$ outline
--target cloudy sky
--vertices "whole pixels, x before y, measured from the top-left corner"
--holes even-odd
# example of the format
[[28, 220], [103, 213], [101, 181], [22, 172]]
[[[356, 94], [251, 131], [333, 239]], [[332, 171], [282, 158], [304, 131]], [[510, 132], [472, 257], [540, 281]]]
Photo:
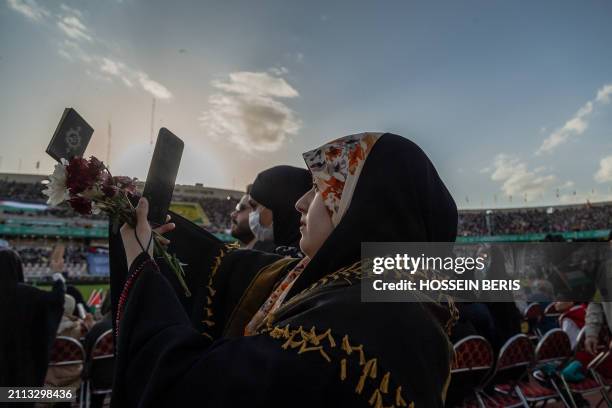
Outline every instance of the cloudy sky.
[[[44, 0], [0, 0], [0, 125], [0, 172], [50, 173], [53, 163], [43, 152], [65, 106], [75, 107], [96, 130], [87, 153], [109, 162], [114, 173], [145, 178], [152, 150], [150, 143], [153, 98], [155, 102], [154, 130], [165, 125], [187, 143], [178, 182], [241, 189], [260, 171], [275, 164], [302, 165], [300, 154], [338, 136], [364, 131], [391, 131], [413, 139], [429, 154], [460, 207], [500, 207], [612, 199], [612, 3], [608, 1], [384, 1], [279, 1]], [[109, 123], [112, 136], [108, 153]]]

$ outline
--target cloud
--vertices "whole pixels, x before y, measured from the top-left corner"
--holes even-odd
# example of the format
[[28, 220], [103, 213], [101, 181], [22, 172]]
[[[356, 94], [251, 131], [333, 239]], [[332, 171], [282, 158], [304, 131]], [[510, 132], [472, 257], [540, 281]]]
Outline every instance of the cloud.
[[57, 25], [64, 33], [64, 34], [73, 39], [79, 41], [84, 40], [90, 42], [94, 40], [89, 33], [89, 31], [85, 25], [81, 22], [77, 16], [72, 15], [62, 17], [57, 21]]
[[600, 160], [600, 166], [598, 170], [594, 175], [594, 179], [599, 183], [612, 182], [612, 155], [608, 155], [610, 156], [605, 157]]
[[71, 61], [80, 61], [88, 64], [93, 62], [94, 58], [83, 50], [80, 45], [73, 41], [65, 39], [59, 44], [58, 53], [62, 56]]
[[105, 57], [102, 57], [97, 65], [100, 72], [102, 73], [118, 79], [128, 87], [133, 87], [134, 83], [138, 83], [142, 89], [149, 93], [157, 99], [163, 100], [172, 98], [172, 93], [163, 85], [158, 82], [153, 80], [144, 72], [133, 69], [123, 62]]
[[277, 76], [282, 76], [288, 74], [289, 70], [286, 67], [282, 66], [280, 67], [273, 67], [269, 69], [269, 72]]
[[607, 104], [610, 102], [610, 96], [612, 93], [612, 84], [607, 84], [600, 88], [597, 92], [595, 99], [587, 102], [560, 128], [552, 132], [542, 143], [536, 152], [536, 155], [552, 152], [557, 147], [565, 143], [570, 137], [582, 135], [587, 129], [589, 124], [588, 120], [596, 105]]
[[610, 96], [612, 93], [612, 84], [608, 84], [604, 86], [598, 91], [596, 98], [596, 101], [602, 103], [609, 103], [610, 101]]
[[[171, 99], [173, 95], [170, 90], [160, 83], [152, 79], [144, 72], [131, 67], [127, 63], [108, 57], [93, 56], [90, 62], [91, 70], [97, 70], [102, 77], [109, 78], [114, 78], [120, 80], [123, 84], [129, 88], [133, 88], [137, 83], [141, 89], [153, 96], [155, 98], [161, 100], [166, 100]], [[98, 79], [100, 76], [90, 75], [93, 79]]]
[[131, 88], [134, 86], [132, 82], [129, 77], [129, 69], [124, 63], [117, 61], [112, 60], [108, 58], [102, 58], [102, 63], [103, 64], [99, 65], [99, 70], [103, 73], [105, 73], [118, 78], [127, 86]]
[[81, 12], [77, 9], [70, 7], [65, 4], [61, 4], [60, 7], [64, 12], [75, 15], [81, 18], [83, 16]]
[[156, 98], [159, 99], [168, 99], [172, 98], [171, 92], [164, 86], [158, 82], [153, 80], [149, 78], [147, 74], [143, 72], [137, 72], [136, 75], [140, 84], [144, 90], [148, 92]]
[[301, 126], [301, 122], [294, 112], [279, 99], [285, 99], [298, 97], [300, 93], [283, 78], [271, 75], [267, 72], [236, 72], [229, 74], [229, 79], [222, 81], [212, 81], [211, 85], [218, 90], [208, 98], [209, 109], [200, 116], [201, 124], [211, 136], [218, 138], [225, 138], [244, 151], [249, 152], [266, 152], [278, 150], [291, 135], [296, 135]]
[[557, 183], [557, 179], [555, 175], [551, 174], [543, 174], [545, 168], [541, 167], [531, 170], [528, 168], [527, 164], [518, 158], [503, 154], [500, 154], [495, 157], [491, 174], [491, 179], [502, 183], [501, 190], [507, 195], [521, 195], [526, 194], [530, 196], [541, 194], [549, 190]]
[[282, 78], [274, 77], [265, 72], [238, 72], [229, 74], [229, 81], [213, 81], [212, 85], [216, 88], [229, 93], [276, 98], [292, 98], [298, 96], [298, 92], [292, 87]]
[[7, 0], [8, 6], [14, 10], [20, 13], [29, 19], [36, 22], [42, 21], [42, 20], [50, 15], [49, 11], [44, 8], [38, 4], [35, 0]]
[[169, 89], [158, 81], [151, 79], [147, 73], [131, 66], [113, 55], [113, 49], [102, 39], [96, 37], [83, 20], [83, 13], [79, 10], [61, 3], [59, 9], [52, 13], [40, 6], [33, 0], [7, 0], [9, 7], [34, 21], [40, 21], [44, 18], [48, 18], [48, 26], [53, 27], [61, 33], [62, 38], [58, 43], [58, 54], [69, 61], [83, 64], [85, 73], [93, 79], [105, 81], [119, 80], [122, 84], [129, 88], [133, 88], [137, 85], [144, 91], [156, 98], [162, 100], [166, 100], [174, 97]]

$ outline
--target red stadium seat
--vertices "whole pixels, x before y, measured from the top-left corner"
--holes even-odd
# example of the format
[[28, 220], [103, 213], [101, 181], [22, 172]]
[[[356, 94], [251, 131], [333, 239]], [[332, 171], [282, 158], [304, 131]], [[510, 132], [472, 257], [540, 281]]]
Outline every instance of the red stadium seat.
[[523, 319], [527, 322], [529, 326], [528, 333], [529, 339], [536, 340], [542, 337], [542, 333], [540, 331], [537, 326], [541, 321], [544, 316], [544, 312], [541, 305], [538, 303], [531, 303], [526, 308], [523, 313]]
[[551, 302], [545, 307], [544, 312], [543, 311], [545, 317], [558, 317], [562, 314], [555, 310], [555, 302]]
[[[580, 382], [568, 382], [562, 377], [566, 390], [583, 395], [593, 394], [599, 392], [602, 396], [602, 401], [606, 402], [608, 406], [612, 406], [612, 402], [608, 396], [608, 392], [612, 383], [612, 379], [604, 376], [598, 369], [605, 361], [611, 358], [611, 352], [607, 350], [594, 357], [586, 368], [589, 374], [587, 378]], [[586, 352], [584, 348], [584, 343], [586, 336], [586, 327], [580, 331], [574, 350], [574, 356], [580, 352]], [[609, 332], [606, 326], [600, 331], [600, 343], [608, 344], [609, 340]]]
[[83, 364], [85, 360], [85, 354], [82, 344], [72, 337], [61, 336], [57, 336], [52, 347], [49, 366], [59, 366]]
[[[544, 335], [536, 347], [535, 354], [536, 365], [540, 366], [548, 363], [557, 365], [557, 373], [573, 355], [570, 340], [566, 333], [560, 329], [552, 329]], [[566, 406], [570, 406], [563, 395], [556, 379], [550, 376], [547, 380], [557, 393], [559, 397]]]
[[112, 330], [108, 330], [101, 334], [95, 342], [90, 355], [88, 357], [87, 368], [84, 380], [85, 382], [85, 406], [88, 407], [90, 403], [91, 395], [107, 395], [112, 393], [112, 380], [114, 361], [114, 357], [113, 337]]
[[496, 393], [507, 397], [511, 397], [518, 400], [515, 404], [526, 406], [530, 404], [551, 399], [558, 399], [559, 395], [555, 390], [542, 386], [529, 377], [529, 371], [534, 361], [534, 347], [529, 337], [523, 334], [518, 334], [509, 339], [500, 351], [495, 370], [489, 382], [493, 386]]
[[[49, 367], [58, 366], [66, 366], [77, 365], [82, 366], [85, 362], [85, 352], [83, 347], [79, 341], [71, 337], [63, 336], [57, 336], [54, 341], [51, 351], [50, 358]], [[84, 389], [83, 384], [81, 384], [80, 397], [81, 404], [83, 400]]]
[[450, 406], [464, 406], [472, 404], [478, 405], [477, 398], [479, 398], [478, 391], [489, 373], [493, 365], [494, 357], [492, 348], [488, 341], [483, 337], [473, 335], [460, 340], [454, 346], [454, 357], [451, 369], [451, 382], [447, 394], [447, 401]]
[[564, 363], [572, 354], [571, 343], [566, 333], [560, 329], [552, 329], [544, 335], [544, 336], [539, 342], [535, 351], [536, 363], [541, 364], [549, 362]]

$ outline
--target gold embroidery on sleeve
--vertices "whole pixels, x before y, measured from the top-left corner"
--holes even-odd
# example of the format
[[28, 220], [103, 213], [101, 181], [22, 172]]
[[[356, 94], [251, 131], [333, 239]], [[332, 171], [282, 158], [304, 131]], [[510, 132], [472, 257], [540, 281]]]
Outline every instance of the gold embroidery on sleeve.
[[[235, 244], [226, 244], [220, 248], [219, 253], [214, 260], [206, 287], [208, 293], [206, 297], [206, 305], [203, 310], [203, 315], [204, 317], [202, 321], [208, 328], [212, 327], [216, 324], [213, 319], [214, 314], [211, 306], [213, 302], [213, 298], [216, 293], [216, 291], [213, 286], [215, 276], [222, 262], [222, 258], [229, 252], [239, 247]], [[201, 334], [211, 339], [212, 341], [213, 337], [205, 331], [201, 333]]]
[[[314, 326], [309, 330], [305, 330], [302, 326], [293, 329], [288, 325], [282, 327], [276, 326], [263, 330], [260, 334], [266, 334], [272, 338], [285, 341], [280, 345], [283, 350], [292, 350], [297, 349], [297, 353], [316, 352], [329, 363], [334, 362], [338, 350], [341, 354], [339, 359], [340, 381], [345, 381], [349, 378], [347, 357], [357, 354], [357, 358], [361, 371], [360, 375], [351, 378], [359, 378], [355, 387], [355, 393], [361, 396], [368, 383], [376, 387], [368, 400], [369, 405], [378, 408], [394, 408], [405, 407], [414, 408], [414, 401], [409, 406], [402, 395], [402, 387], [398, 386], [393, 396], [389, 392], [391, 373], [387, 371], [382, 377], [378, 385], [370, 383], [378, 378], [378, 358], [366, 359], [363, 345], [354, 346], [350, 344], [349, 336], [345, 335], [342, 339], [340, 347], [336, 347], [336, 342], [330, 328], [319, 334]], [[393, 400], [389, 405], [385, 405], [385, 397]], [[331, 352], [336, 349], [336, 354]]]

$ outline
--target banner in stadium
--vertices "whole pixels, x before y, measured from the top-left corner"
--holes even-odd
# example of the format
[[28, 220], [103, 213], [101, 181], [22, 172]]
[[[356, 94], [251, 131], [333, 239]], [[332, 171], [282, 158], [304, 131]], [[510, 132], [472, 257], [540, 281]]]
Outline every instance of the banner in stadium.
[[200, 226], [210, 226], [210, 221], [207, 215], [202, 208], [199, 203], [185, 202], [172, 202], [170, 206], [170, 210], [178, 214]]

